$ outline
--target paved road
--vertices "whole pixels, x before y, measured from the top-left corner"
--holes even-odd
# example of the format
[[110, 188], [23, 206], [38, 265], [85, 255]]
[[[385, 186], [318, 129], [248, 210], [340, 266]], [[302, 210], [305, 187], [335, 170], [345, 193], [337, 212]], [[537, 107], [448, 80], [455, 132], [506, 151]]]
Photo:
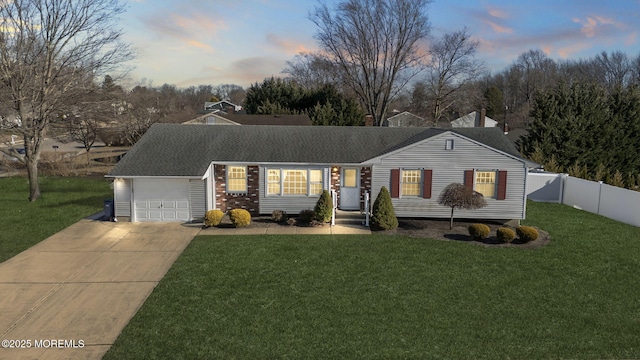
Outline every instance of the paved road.
[[18, 340], [17, 345], [30, 348], [0, 349], [0, 359], [100, 359], [114, 342], [124, 327], [134, 315], [180, 254], [201, 228], [172, 223], [166, 224], [114, 223], [88, 220], [82, 220], [14, 257], [0, 264], [0, 340]]

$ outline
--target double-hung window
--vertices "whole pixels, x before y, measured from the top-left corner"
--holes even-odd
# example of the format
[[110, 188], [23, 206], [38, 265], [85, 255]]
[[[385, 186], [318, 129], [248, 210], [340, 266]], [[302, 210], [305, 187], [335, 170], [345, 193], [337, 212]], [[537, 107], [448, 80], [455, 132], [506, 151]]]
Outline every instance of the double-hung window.
[[475, 171], [475, 191], [482, 193], [484, 197], [489, 198], [495, 197], [496, 191], [496, 171]]
[[267, 195], [281, 195], [280, 169], [267, 169]]
[[246, 166], [227, 166], [227, 176], [226, 193], [247, 193], [247, 170]]
[[422, 174], [422, 170], [407, 170], [403, 169], [401, 172], [401, 194], [403, 197], [408, 196], [415, 196], [417, 197], [421, 195]]
[[323, 175], [322, 170], [311, 169], [309, 172], [309, 195], [320, 195], [323, 190]]

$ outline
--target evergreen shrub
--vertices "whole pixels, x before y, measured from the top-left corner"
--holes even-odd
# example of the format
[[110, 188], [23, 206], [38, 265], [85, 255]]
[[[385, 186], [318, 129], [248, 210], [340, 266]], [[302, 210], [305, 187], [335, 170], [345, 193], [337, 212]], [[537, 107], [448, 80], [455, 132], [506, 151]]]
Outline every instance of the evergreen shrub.
[[489, 236], [490, 230], [489, 226], [488, 226], [484, 224], [477, 223], [470, 225], [468, 228], [469, 233], [472, 238], [479, 240], [487, 238]]
[[231, 221], [235, 227], [241, 227], [249, 225], [251, 222], [251, 216], [249, 212], [247, 210], [243, 209], [233, 209], [228, 211], [229, 216]]
[[272, 212], [271, 219], [276, 222], [280, 222], [287, 221], [288, 217], [287, 213], [285, 211], [281, 210], [275, 210]]
[[313, 210], [304, 210], [302, 211], [301, 211], [298, 217], [299, 222], [306, 224], [309, 224], [314, 220], [315, 214]]
[[204, 219], [204, 225], [207, 227], [212, 227], [218, 226], [221, 222], [225, 214], [220, 210], [216, 209], [214, 210], [210, 210], [206, 212]]
[[371, 220], [371, 227], [375, 230], [391, 230], [398, 227], [398, 221], [391, 201], [391, 197], [387, 188], [386, 187], [382, 187], [373, 205]]
[[515, 239], [516, 235], [516, 233], [511, 229], [506, 227], [502, 227], [497, 230], [497, 239], [502, 242], [506, 243], [510, 243]]
[[519, 226], [516, 230], [517, 235], [520, 240], [524, 242], [529, 242], [533, 241], [537, 239], [539, 235], [538, 231], [534, 228], [529, 226]]
[[332, 216], [333, 208], [331, 193], [327, 190], [323, 190], [323, 191], [315, 206], [314, 211], [314, 219], [322, 223], [330, 222]]

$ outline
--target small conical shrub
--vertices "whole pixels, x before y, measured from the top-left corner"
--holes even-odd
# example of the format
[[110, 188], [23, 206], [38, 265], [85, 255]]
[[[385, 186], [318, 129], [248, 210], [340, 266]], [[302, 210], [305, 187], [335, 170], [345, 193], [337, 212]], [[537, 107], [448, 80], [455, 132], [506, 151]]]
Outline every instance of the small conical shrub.
[[328, 222], [331, 220], [333, 209], [332, 198], [330, 192], [327, 190], [323, 190], [323, 191], [315, 206], [314, 211], [314, 217], [316, 221], [323, 222]]
[[398, 224], [398, 221], [396, 217], [389, 192], [386, 187], [382, 187], [373, 205], [371, 221], [371, 227], [376, 230], [391, 230], [397, 228]]

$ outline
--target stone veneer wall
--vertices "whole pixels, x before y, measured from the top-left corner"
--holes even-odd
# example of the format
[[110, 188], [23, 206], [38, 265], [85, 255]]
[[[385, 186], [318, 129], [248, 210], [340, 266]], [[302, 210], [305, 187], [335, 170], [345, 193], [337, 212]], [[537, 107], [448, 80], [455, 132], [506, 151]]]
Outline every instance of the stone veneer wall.
[[226, 165], [214, 165], [216, 194], [215, 193], [216, 208], [224, 212], [237, 208], [241, 208], [249, 211], [253, 217], [259, 215], [259, 166], [247, 166], [247, 193], [226, 193]]

